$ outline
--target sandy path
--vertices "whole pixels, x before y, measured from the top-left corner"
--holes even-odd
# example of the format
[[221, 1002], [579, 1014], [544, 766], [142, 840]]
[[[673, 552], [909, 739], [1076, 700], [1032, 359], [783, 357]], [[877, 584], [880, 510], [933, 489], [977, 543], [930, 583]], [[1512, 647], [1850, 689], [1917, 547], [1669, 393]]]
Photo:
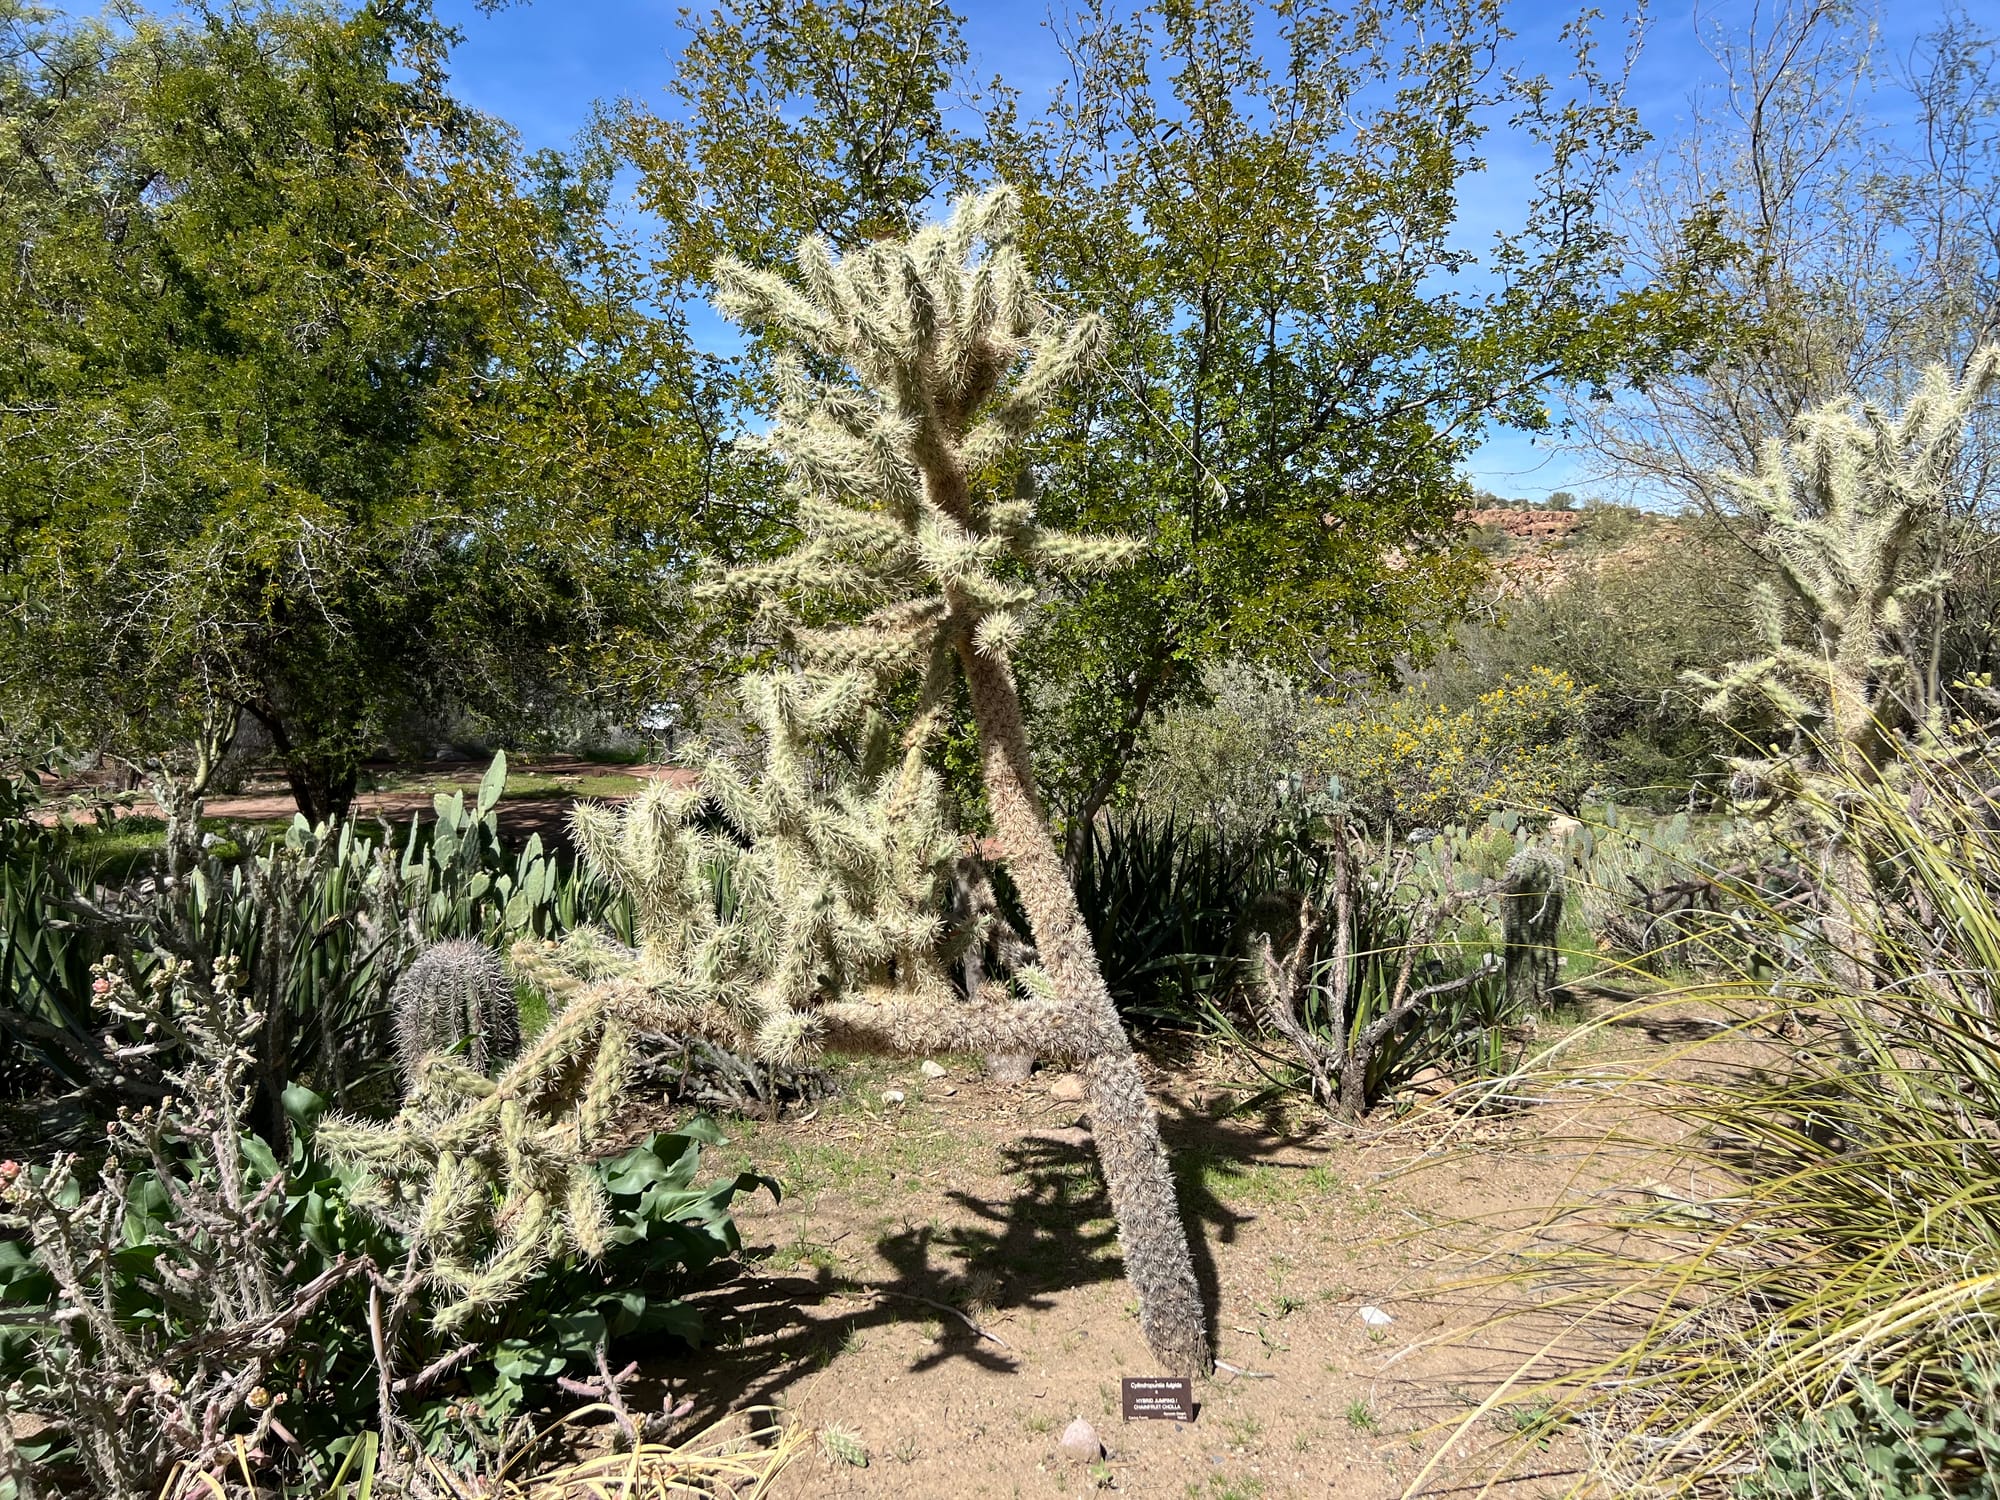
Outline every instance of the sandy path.
[[[1220, 1116], [1214, 1082], [1180, 1074], [1155, 1078], [1186, 1207], [1200, 1226], [1199, 1269], [1220, 1329], [1220, 1359], [1250, 1374], [1218, 1373], [1192, 1426], [1120, 1420], [1119, 1377], [1157, 1372], [1141, 1338], [1079, 1105], [1052, 1100], [1042, 1076], [1024, 1087], [988, 1084], [968, 1061], [954, 1060], [948, 1080], [926, 1080], [913, 1064], [886, 1067], [799, 1123], [734, 1122], [716, 1167], [752, 1166], [788, 1183], [786, 1201], [741, 1206], [748, 1271], [699, 1297], [720, 1347], [654, 1368], [706, 1418], [756, 1402], [778, 1403], [815, 1427], [842, 1422], [867, 1446], [865, 1469], [809, 1457], [787, 1473], [776, 1493], [787, 1500], [853, 1496], [1044, 1496], [1115, 1492], [1209, 1500], [1296, 1496], [1388, 1497], [1402, 1494], [1451, 1429], [1542, 1334], [1523, 1324], [1477, 1339], [1450, 1337], [1492, 1309], [1437, 1291], [1485, 1259], [1502, 1264], [1537, 1209], [1577, 1192], [1591, 1098], [1473, 1127], [1415, 1123], [1358, 1136]], [[1058, 1454], [1056, 1437], [1078, 1415], [1095, 1424], [1111, 1455], [1094, 1473]], [[1560, 1440], [1508, 1494], [1542, 1494], [1577, 1460]], [[1445, 1455], [1422, 1493], [1446, 1494], [1474, 1474], [1458, 1452]], [[1469, 1446], [1488, 1447], [1514, 1420], [1511, 1412], [1481, 1421]], [[1644, 1164], [1597, 1161], [1589, 1171], [1639, 1181]], [[1630, 1031], [1614, 1041], [1656, 1050], [1659, 1039]], [[1394, 1322], [1370, 1329], [1362, 1307], [1383, 1308]], [[892, 1086], [908, 1096], [901, 1106], [879, 1102]]]

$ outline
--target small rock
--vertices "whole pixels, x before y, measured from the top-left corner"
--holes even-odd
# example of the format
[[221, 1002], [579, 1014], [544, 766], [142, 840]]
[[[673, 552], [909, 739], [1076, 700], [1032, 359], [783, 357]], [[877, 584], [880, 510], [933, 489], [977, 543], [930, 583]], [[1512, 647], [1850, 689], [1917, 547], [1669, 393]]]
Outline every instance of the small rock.
[[933, 1060], [927, 1059], [921, 1063], [920, 1072], [927, 1078], [935, 1080], [944, 1078], [948, 1076], [947, 1070]]
[[1060, 1437], [1058, 1447], [1064, 1455], [1079, 1462], [1094, 1463], [1104, 1456], [1104, 1447], [1091, 1425], [1080, 1416], [1069, 1424]]
[[880, 1101], [886, 1105], [899, 1105], [905, 1102], [906, 1094], [900, 1089], [890, 1089], [882, 1092], [880, 1096]]
[[985, 1059], [986, 1075], [995, 1082], [1022, 1083], [1028, 1080], [1033, 1071], [1034, 1061], [1032, 1054], [1022, 1053], [988, 1054]]
[[955, 1087], [947, 1086], [941, 1090], [942, 1096], [949, 1097], [955, 1096], [956, 1092]]
[[1066, 1102], [1077, 1102], [1086, 1098], [1086, 1086], [1080, 1075], [1073, 1073], [1064, 1073], [1056, 1077], [1049, 1085], [1048, 1094], [1051, 1099]]
[[1450, 1092], [1453, 1083], [1447, 1073], [1435, 1066], [1428, 1066], [1413, 1074], [1407, 1086], [1410, 1092], [1419, 1095], [1435, 1096]]
[[1359, 1309], [1359, 1316], [1364, 1325], [1371, 1328], [1388, 1327], [1395, 1321], [1390, 1314], [1378, 1307], [1371, 1305], [1366, 1305]]

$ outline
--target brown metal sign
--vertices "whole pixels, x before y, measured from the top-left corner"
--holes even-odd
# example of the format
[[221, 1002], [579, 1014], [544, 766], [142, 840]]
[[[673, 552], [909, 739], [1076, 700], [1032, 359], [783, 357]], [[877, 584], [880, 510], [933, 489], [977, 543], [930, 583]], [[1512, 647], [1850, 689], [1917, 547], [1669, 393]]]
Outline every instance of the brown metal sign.
[[1123, 1415], [1126, 1420], [1147, 1419], [1193, 1422], [1196, 1416], [1190, 1379], [1176, 1377], [1127, 1377], [1122, 1380]]

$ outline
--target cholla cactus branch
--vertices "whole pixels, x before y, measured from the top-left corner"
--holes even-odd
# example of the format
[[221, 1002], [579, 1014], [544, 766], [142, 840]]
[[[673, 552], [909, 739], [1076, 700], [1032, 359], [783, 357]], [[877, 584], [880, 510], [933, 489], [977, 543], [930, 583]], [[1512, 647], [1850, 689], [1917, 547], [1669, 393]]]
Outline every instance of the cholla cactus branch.
[[[1712, 677], [1689, 673], [1690, 681], [1709, 690], [1708, 708], [1722, 714], [1759, 698], [1804, 735], [1807, 761], [1823, 751], [1839, 759], [1844, 770], [1872, 782], [1894, 762], [1898, 735], [1922, 726], [1933, 709], [1912, 656], [1911, 607], [1938, 594], [1947, 575], [1913, 570], [1912, 559], [1941, 517], [1943, 490], [1959, 451], [1966, 418], [2000, 378], [2000, 345], [1979, 350], [1960, 381], [1941, 368], [1930, 369], [1900, 416], [1839, 400], [1803, 415], [1792, 440], [1770, 439], [1752, 473], [1724, 472], [1720, 481], [1764, 525], [1763, 541], [1778, 578], [1762, 590], [1753, 620], [1765, 649]], [[1775, 761], [1750, 761], [1740, 768], [1780, 787], [1800, 773]], [[1786, 627], [1803, 617], [1804, 640], [1794, 639]]]
[[319, 1125], [318, 1143], [364, 1176], [352, 1198], [410, 1240], [412, 1276], [397, 1290], [398, 1308], [411, 1304], [426, 1284], [449, 1290], [439, 1299], [433, 1321], [443, 1330], [461, 1329], [474, 1317], [503, 1303], [541, 1264], [570, 1250], [587, 1257], [602, 1253], [608, 1228], [606, 1204], [590, 1169], [606, 1147], [630, 1061], [629, 1022], [614, 986], [582, 986], [526, 1049], [493, 1080], [466, 1067], [449, 1053], [425, 1053], [402, 1110], [387, 1123], [332, 1116]]

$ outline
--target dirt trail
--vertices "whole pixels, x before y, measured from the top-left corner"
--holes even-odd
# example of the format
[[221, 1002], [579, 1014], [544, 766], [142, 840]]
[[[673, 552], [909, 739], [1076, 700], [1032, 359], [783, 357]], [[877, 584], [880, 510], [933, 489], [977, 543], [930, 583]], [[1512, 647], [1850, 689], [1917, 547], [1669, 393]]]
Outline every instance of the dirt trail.
[[[395, 775], [424, 783], [417, 789], [365, 790], [355, 794], [352, 811], [363, 820], [381, 817], [400, 823], [414, 814], [430, 815], [437, 792], [463, 791], [469, 805], [475, 798], [484, 766], [462, 761], [440, 761], [395, 767]], [[560, 789], [545, 796], [504, 797], [495, 809], [503, 834], [512, 844], [538, 832], [546, 843], [567, 844], [565, 814], [580, 793]], [[279, 775], [261, 771], [238, 793], [205, 799], [204, 816], [231, 822], [283, 822], [295, 815], [296, 803]], [[579, 782], [610, 777], [678, 779], [693, 775], [684, 769], [655, 764], [607, 765], [568, 757], [514, 758], [510, 768], [519, 775]], [[52, 798], [111, 793], [83, 777], [45, 784], [45, 793]], [[130, 806], [134, 814], [157, 816], [161, 809], [141, 793]], [[82, 806], [70, 814], [88, 823], [93, 814]], [[613, 793], [601, 799], [614, 802], [625, 799]], [[56, 811], [45, 808], [41, 815], [53, 820]]]
[[[1226, 1365], [1204, 1388], [1195, 1424], [1120, 1421], [1119, 1378], [1157, 1372], [1141, 1336], [1079, 1104], [1052, 1099], [1046, 1076], [1019, 1087], [986, 1083], [970, 1060], [952, 1059], [947, 1079], [926, 1079], [913, 1062], [851, 1077], [841, 1099], [794, 1123], [735, 1122], [715, 1165], [766, 1171], [788, 1184], [782, 1205], [761, 1197], [739, 1211], [748, 1271], [699, 1297], [720, 1347], [659, 1369], [705, 1418], [752, 1403], [779, 1403], [815, 1427], [844, 1423], [867, 1448], [865, 1469], [813, 1457], [793, 1467], [776, 1492], [787, 1500], [843, 1496], [1030, 1496], [1114, 1493], [1221, 1500], [1290, 1496], [1388, 1497], [1404, 1493], [1449, 1429], [1504, 1377], [1542, 1332], [1519, 1324], [1487, 1337], [1430, 1343], [1479, 1319], [1481, 1307], [1436, 1295], [1484, 1256], [1502, 1265], [1541, 1206], [1575, 1196], [1588, 1154], [1579, 1138], [1606, 1129], [1605, 1100], [1586, 1089], [1490, 1124], [1433, 1117], [1359, 1135], [1225, 1116], [1221, 1086], [1196, 1072], [1154, 1076]], [[1704, 1030], [1700, 1020], [1607, 1027], [1596, 1055], [1645, 1054]], [[1093, 1423], [1111, 1455], [1095, 1472], [1060, 1456], [1055, 1441], [1077, 1415]], [[1577, 1457], [1559, 1442], [1514, 1494], [1547, 1494]], [[1586, 1169], [1607, 1184], [1645, 1180], [1646, 1163], [1597, 1158]], [[1473, 1467], [1456, 1452], [1444, 1458], [1422, 1492], [1449, 1494]], [[1479, 1446], [1534, 1411], [1512, 1408], [1478, 1424]], [[1380, 1308], [1394, 1321], [1371, 1327], [1362, 1309]]]

